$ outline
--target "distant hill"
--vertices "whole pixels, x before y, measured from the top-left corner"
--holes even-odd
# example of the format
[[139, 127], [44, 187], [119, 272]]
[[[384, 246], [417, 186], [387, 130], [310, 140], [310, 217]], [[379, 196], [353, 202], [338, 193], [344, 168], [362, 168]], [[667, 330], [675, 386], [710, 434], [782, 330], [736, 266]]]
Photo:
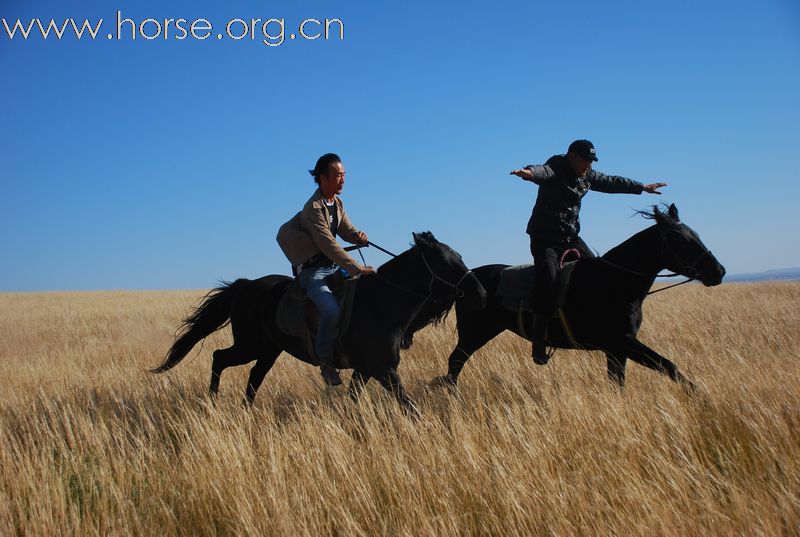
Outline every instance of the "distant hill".
[[737, 274], [724, 277], [724, 282], [741, 282], [756, 281], [779, 280], [800, 280], [800, 268], [786, 268], [782, 269], [775, 269], [757, 273]]

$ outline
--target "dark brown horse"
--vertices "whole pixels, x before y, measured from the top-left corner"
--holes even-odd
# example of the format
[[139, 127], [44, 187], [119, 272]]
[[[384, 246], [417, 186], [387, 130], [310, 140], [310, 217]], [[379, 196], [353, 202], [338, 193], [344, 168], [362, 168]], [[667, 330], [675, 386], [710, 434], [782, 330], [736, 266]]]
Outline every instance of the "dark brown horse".
[[[413, 247], [381, 266], [374, 276], [361, 277], [357, 283], [349, 329], [342, 337], [343, 348], [354, 371], [350, 385], [351, 396], [356, 400], [369, 378], [376, 378], [408, 410], [416, 411], [412, 401], [405, 391], [397, 373], [401, 341], [411, 322], [425, 304], [435, 304], [437, 308], [450, 309], [457, 295], [467, 304], [481, 307], [485, 304], [486, 294], [482, 286], [464, 264], [460, 255], [445, 244], [438, 242], [430, 232], [415, 234]], [[250, 373], [246, 391], [246, 402], [252, 403], [259, 386], [281, 352], [285, 351], [304, 362], [317, 365], [316, 359], [308, 356], [302, 338], [283, 334], [276, 325], [275, 313], [282, 295], [293, 282], [291, 277], [280, 275], [271, 275], [255, 280], [240, 279], [212, 290], [195, 312], [183, 321], [183, 330], [169, 351], [163, 363], [152, 371], [159, 373], [169, 370], [184, 358], [197, 343], [230, 321], [234, 340], [232, 347], [214, 351], [213, 357], [210, 392], [216, 394], [219, 388], [220, 376], [226, 368], [256, 361]]]
[[[579, 348], [606, 352], [609, 379], [624, 386], [626, 364], [628, 359], [655, 370], [690, 389], [694, 386], [679, 371], [674, 363], [640, 341], [636, 337], [642, 322], [642, 305], [658, 273], [666, 269], [711, 286], [721, 283], [725, 270], [692, 229], [679, 220], [677, 208], [672, 204], [665, 212], [654, 206], [653, 212], [641, 212], [643, 216], [655, 220], [654, 225], [636, 234], [601, 257], [580, 260], [575, 267], [563, 310], [575, 339], [567, 337], [560, 323], [553, 319], [549, 325], [550, 343], [557, 348]], [[500, 272], [509, 265], [486, 265], [472, 270], [487, 292], [487, 302], [484, 308], [475, 309], [460, 301], [456, 302], [458, 343], [450, 355], [447, 374], [433, 380], [435, 385], [455, 385], [465, 364], [476, 351], [506, 329], [528, 338], [527, 334], [521, 329], [517, 314], [503, 306], [501, 297], [497, 295]], [[442, 316], [443, 310], [429, 303], [410, 327], [405, 343], [410, 344], [414, 330]], [[531, 326], [531, 313], [526, 313], [522, 323], [524, 328]]]

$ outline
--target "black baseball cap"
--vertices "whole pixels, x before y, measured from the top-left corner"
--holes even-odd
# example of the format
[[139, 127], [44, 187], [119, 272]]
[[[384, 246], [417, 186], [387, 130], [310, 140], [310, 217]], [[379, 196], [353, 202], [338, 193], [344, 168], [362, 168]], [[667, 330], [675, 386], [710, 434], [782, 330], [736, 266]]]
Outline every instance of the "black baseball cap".
[[598, 161], [593, 143], [588, 140], [582, 139], [573, 141], [568, 148], [568, 152], [573, 152], [579, 155], [585, 160]]

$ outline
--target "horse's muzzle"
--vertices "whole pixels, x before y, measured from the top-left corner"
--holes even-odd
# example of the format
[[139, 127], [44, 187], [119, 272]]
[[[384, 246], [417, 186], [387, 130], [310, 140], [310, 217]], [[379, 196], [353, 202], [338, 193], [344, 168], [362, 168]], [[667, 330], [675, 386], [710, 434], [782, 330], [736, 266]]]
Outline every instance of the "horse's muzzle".
[[712, 258], [713, 263], [710, 263], [710, 267], [702, 272], [703, 276], [698, 279], [707, 287], [719, 285], [722, 281], [726, 273], [724, 266], [719, 263], [715, 258]]

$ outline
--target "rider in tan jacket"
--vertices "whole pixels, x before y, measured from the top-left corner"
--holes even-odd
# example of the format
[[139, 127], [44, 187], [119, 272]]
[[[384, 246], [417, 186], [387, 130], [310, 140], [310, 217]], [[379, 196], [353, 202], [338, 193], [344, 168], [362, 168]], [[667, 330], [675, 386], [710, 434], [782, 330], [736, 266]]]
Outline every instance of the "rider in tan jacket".
[[[360, 274], [360, 266], [337, 242], [330, 229], [331, 212], [325, 202], [326, 197], [321, 190], [317, 189], [304, 206], [294, 217], [280, 227], [277, 239], [282, 250], [295, 268], [299, 268], [310, 259], [322, 254], [329, 260], [353, 274]], [[335, 233], [347, 242], [355, 244], [359, 242], [357, 237], [358, 231], [351, 223], [338, 196], [333, 197], [339, 222]]]
[[345, 170], [339, 157], [331, 152], [319, 158], [314, 169], [309, 171], [319, 186], [302, 210], [280, 228], [277, 239], [283, 251], [292, 264], [299, 283], [316, 306], [321, 316], [315, 342], [315, 348], [325, 382], [330, 385], [342, 384], [338, 373], [332, 365], [333, 357], [333, 345], [338, 333], [340, 307], [325, 279], [343, 267], [351, 276], [375, 273], [372, 267], [359, 265], [335, 240], [337, 235], [348, 242], [367, 245], [368, 239], [365, 233], [356, 229], [350, 221], [338, 196], [344, 187]]

